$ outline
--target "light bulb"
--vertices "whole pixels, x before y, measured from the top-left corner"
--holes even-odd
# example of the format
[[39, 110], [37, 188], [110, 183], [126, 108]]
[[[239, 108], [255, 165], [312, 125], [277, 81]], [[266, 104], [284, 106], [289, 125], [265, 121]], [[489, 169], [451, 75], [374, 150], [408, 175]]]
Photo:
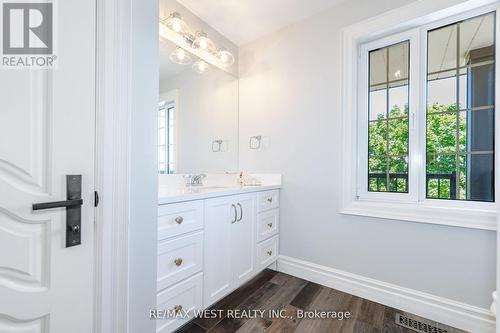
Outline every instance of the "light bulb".
[[187, 52], [183, 49], [179, 47], [177, 47], [177, 49], [172, 52], [169, 57], [172, 62], [179, 64], [187, 64], [191, 63], [191, 58]]
[[201, 37], [200, 40], [199, 45], [201, 49], [205, 49], [209, 46], [208, 45], [207, 41], [205, 37]]
[[189, 30], [187, 25], [182, 19], [181, 15], [177, 12], [172, 12], [166, 20], [162, 20], [163, 23], [167, 25], [168, 28], [177, 33], [182, 34], [186, 33]]
[[175, 19], [172, 23], [172, 30], [178, 33], [182, 30], [182, 28], [181, 24], [178, 19]]
[[210, 71], [210, 67], [205, 61], [201, 60], [199, 60], [193, 64], [192, 69], [199, 74], [205, 74], [209, 72]]
[[194, 48], [198, 48], [204, 50], [215, 52], [216, 48], [213, 42], [208, 38], [206, 33], [199, 31], [197, 32], [196, 32], [194, 41], [193, 41], [192, 45]]
[[234, 62], [235, 61], [234, 57], [230, 52], [223, 48], [224, 49], [220, 49], [217, 55], [222, 65], [222, 66], [226, 67], [231, 66]]

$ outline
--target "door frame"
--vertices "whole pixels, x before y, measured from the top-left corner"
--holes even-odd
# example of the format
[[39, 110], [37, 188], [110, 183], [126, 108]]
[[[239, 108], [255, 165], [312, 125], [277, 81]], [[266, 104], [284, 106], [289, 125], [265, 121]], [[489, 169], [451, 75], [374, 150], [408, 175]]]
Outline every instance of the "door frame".
[[95, 186], [101, 201], [95, 211], [95, 241], [94, 270], [95, 274], [94, 307], [94, 333], [115, 332], [128, 332], [128, 271], [129, 183], [129, 121], [131, 113], [130, 76], [131, 29], [129, 24], [130, 16], [130, 1], [110, 0], [96, 0], [96, 109]]
[[[157, 180], [157, 157], [155, 144], [157, 139], [158, 73], [158, 30], [159, 0], [96, 0], [96, 109], [95, 185], [101, 201], [95, 211], [94, 306], [93, 333], [125, 333], [131, 331], [154, 332], [155, 322], [149, 319], [147, 311], [156, 305]], [[151, 150], [142, 147], [151, 145]]]

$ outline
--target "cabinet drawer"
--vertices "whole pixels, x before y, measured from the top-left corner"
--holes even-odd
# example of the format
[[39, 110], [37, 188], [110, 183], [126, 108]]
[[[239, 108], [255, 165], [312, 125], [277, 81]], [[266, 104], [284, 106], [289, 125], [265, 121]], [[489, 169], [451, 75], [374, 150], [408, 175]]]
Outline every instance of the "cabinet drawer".
[[193, 201], [173, 204], [161, 205], [158, 208], [158, 240], [162, 240], [171, 237], [201, 229], [203, 228], [203, 201]]
[[259, 192], [258, 197], [258, 210], [259, 212], [276, 208], [280, 207], [279, 206], [279, 190], [270, 190], [272, 191]]
[[262, 270], [271, 264], [276, 260], [278, 255], [279, 245], [278, 241], [280, 236], [275, 236], [271, 238], [262, 242], [257, 245], [257, 265], [258, 270]]
[[278, 208], [267, 211], [258, 214], [257, 219], [258, 241], [259, 242], [277, 234], [278, 233], [279, 219], [279, 209]]
[[181, 280], [202, 270], [203, 264], [203, 232], [197, 232], [197, 233], [176, 238], [164, 241], [158, 243], [157, 274], [157, 291], [161, 290]]
[[[203, 273], [198, 274], [175, 285], [157, 294], [157, 309], [169, 311], [172, 315], [176, 309], [185, 314], [186, 312], [198, 309], [202, 309], [202, 298], [203, 292], [202, 288], [203, 284]], [[171, 332], [187, 322], [190, 318], [182, 318], [179, 314], [179, 318], [165, 319], [157, 319], [156, 326], [156, 332], [161, 333]]]

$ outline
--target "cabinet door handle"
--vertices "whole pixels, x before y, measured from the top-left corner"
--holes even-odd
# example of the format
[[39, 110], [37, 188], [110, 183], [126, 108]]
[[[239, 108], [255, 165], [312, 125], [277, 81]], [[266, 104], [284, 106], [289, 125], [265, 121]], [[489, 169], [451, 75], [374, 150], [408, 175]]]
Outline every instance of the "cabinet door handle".
[[182, 311], [183, 307], [182, 305], [176, 305], [175, 304], [174, 309], [176, 315], [180, 313]]
[[240, 209], [240, 215], [239, 219], [237, 219], [238, 222], [242, 220], [243, 216], [243, 212], [242, 205], [239, 203], [237, 203], [237, 205]]
[[268, 223], [268, 227], [271, 228], [272, 228], [273, 224], [274, 223]]
[[238, 214], [237, 213], [237, 209], [235, 205], [233, 203], [231, 206], [234, 210], [234, 220], [231, 221], [231, 222], [233, 225], [236, 221], [237, 223], [237, 218]]
[[266, 252], [268, 253], [267, 254], [270, 256], [271, 256], [273, 252], [271, 250]]
[[183, 221], [184, 220], [182, 216], [178, 216], [175, 218], [175, 222], [178, 224], [181, 224]]
[[180, 266], [181, 265], [183, 261], [182, 258], [178, 258], [174, 260], [174, 262], [176, 266]]
[[273, 202], [273, 198], [272, 197], [268, 197], [267, 200], [270, 204], [271, 203]]

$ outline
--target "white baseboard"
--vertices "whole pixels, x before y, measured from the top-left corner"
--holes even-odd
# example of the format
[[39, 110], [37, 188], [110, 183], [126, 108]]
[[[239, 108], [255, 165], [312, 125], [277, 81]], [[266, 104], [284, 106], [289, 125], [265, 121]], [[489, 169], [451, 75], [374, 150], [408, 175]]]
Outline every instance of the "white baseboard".
[[335, 289], [382, 304], [438, 322], [470, 332], [479, 333], [495, 333], [495, 318], [489, 310], [470, 305], [445, 298], [410, 289], [372, 279], [294, 258], [280, 255], [278, 261], [278, 271], [285, 273]]

